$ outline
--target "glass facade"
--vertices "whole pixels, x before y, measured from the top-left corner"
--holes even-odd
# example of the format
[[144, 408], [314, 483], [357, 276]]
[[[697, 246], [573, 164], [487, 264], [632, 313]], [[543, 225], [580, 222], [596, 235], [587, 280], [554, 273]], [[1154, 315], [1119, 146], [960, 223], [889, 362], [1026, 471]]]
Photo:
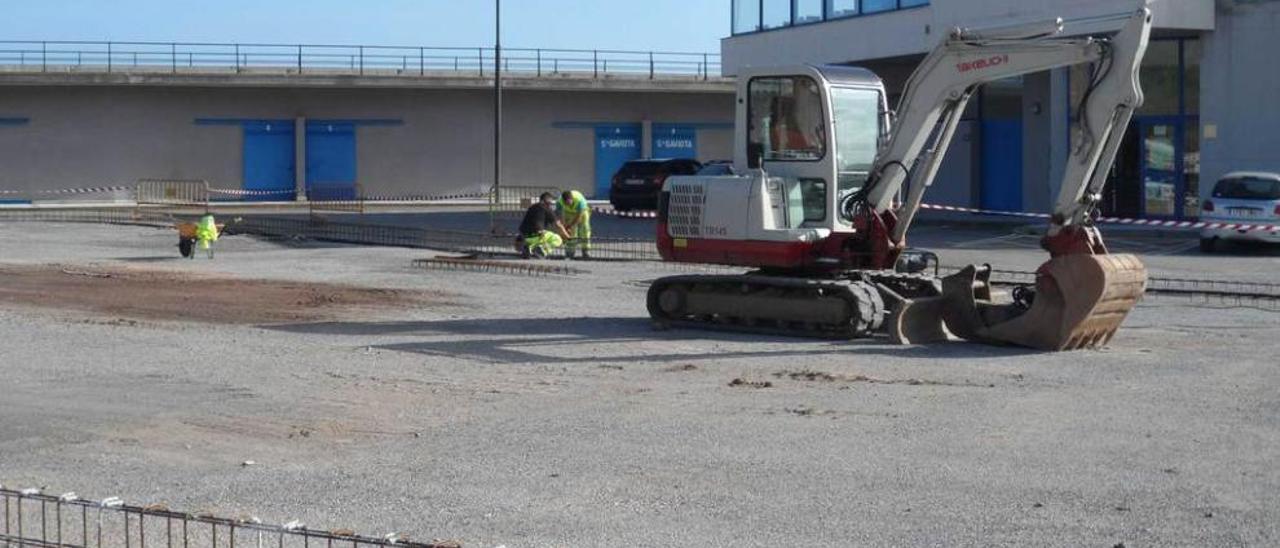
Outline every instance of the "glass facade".
[[849, 17], [874, 14], [921, 7], [929, 5], [930, 0], [732, 0], [732, 33], [737, 35]]

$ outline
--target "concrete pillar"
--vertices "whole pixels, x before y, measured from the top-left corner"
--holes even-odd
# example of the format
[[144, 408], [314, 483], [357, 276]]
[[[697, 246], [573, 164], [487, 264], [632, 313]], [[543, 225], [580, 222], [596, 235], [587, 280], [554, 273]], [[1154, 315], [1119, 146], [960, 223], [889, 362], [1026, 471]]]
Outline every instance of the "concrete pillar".
[[1069, 145], [1067, 98], [1069, 94], [1066, 69], [1057, 69], [1052, 71], [1037, 73], [1024, 77], [1022, 114], [1023, 120], [1023, 202], [1022, 207], [1023, 211], [1050, 212], [1057, 194], [1065, 168]]
[[642, 121], [642, 134], [641, 138], [642, 158], [645, 159], [651, 159], [653, 153], [652, 149], [653, 135], [653, 125], [651, 120], [646, 119]]
[[298, 116], [295, 120], [295, 179], [296, 201], [307, 201], [306, 190], [306, 118], [302, 116]]

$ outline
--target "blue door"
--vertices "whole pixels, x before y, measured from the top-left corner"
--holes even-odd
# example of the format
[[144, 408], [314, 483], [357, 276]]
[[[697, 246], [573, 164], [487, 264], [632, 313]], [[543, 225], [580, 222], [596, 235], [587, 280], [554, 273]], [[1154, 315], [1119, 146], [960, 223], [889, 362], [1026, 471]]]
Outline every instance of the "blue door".
[[595, 127], [595, 197], [608, 197], [612, 177], [626, 161], [641, 158], [641, 126], [637, 124], [627, 124], [623, 125], [603, 125]]
[[697, 159], [696, 129], [692, 127], [670, 124], [654, 124], [652, 131], [652, 154], [654, 158], [680, 158]]
[[295, 147], [294, 124], [293, 120], [266, 120], [266, 121], [244, 122], [243, 127], [243, 189], [253, 191], [267, 191], [269, 194], [257, 194], [246, 196], [246, 200], [261, 201], [293, 200], [295, 196]]
[[1023, 207], [1022, 177], [1023, 167], [1023, 155], [1022, 124], [1021, 120], [982, 120], [981, 125], [982, 140], [981, 167], [982, 175], [980, 200], [982, 208], [987, 209], [1007, 211], [1021, 211]]
[[347, 122], [311, 121], [307, 123], [305, 179], [309, 198], [323, 200], [345, 200], [356, 198], [355, 185], [357, 180], [356, 157], [356, 137], [354, 124]]

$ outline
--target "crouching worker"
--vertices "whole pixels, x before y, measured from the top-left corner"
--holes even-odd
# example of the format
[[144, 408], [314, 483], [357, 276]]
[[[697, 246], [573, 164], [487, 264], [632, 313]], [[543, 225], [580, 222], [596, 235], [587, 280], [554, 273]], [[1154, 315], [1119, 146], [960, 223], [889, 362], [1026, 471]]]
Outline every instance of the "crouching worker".
[[566, 245], [566, 258], [574, 259], [576, 249], [581, 249], [581, 255], [583, 259], [590, 259], [589, 254], [591, 235], [591, 227], [590, 223], [591, 209], [583, 194], [575, 190], [563, 191], [560, 201], [557, 204], [557, 209], [570, 238]]
[[206, 251], [209, 258], [213, 258], [214, 254], [212, 243], [217, 241], [219, 234], [219, 230], [214, 217], [212, 214], [205, 214], [200, 219], [196, 226], [196, 238], [199, 248]]
[[563, 245], [563, 238], [569, 237], [568, 232], [557, 217], [554, 210], [554, 196], [550, 193], [543, 193], [540, 197], [538, 202], [534, 204], [527, 210], [519, 228], [520, 238], [520, 250], [522, 258], [528, 258], [532, 256], [542, 258], [549, 256], [554, 249]]

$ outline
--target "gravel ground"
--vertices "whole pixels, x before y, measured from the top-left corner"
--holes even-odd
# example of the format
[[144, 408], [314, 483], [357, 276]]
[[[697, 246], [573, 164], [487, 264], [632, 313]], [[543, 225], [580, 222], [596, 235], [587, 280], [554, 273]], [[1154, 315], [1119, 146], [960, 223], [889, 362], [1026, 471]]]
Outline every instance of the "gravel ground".
[[[87, 268], [139, 268], [214, 276], [422, 291], [449, 297], [415, 307], [364, 310], [329, 321], [246, 325], [0, 303], [0, 483], [199, 510], [379, 533], [397, 529], [418, 539], [455, 538], [470, 546], [600, 546], [681, 544], [697, 546], [998, 545], [1109, 546], [1280, 544], [1280, 378], [1280, 323], [1274, 311], [1193, 306], [1155, 298], [1140, 306], [1106, 350], [1050, 354], [966, 344], [896, 347], [880, 341], [830, 342], [686, 331], [653, 332], [645, 319], [643, 281], [682, 270], [653, 263], [578, 263], [586, 275], [542, 278], [484, 273], [414, 270], [409, 261], [432, 252], [224, 238], [216, 260], [178, 260], [171, 230], [62, 224], [0, 223], [0, 262], [9, 265], [61, 264]], [[1114, 247], [1143, 249], [1154, 274], [1276, 281], [1277, 254], [1264, 252], [1207, 257], [1186, 253], [1182, 242], [1112, 241]], [[1044, 259], [1028, 239], [988, 230], [925, 226], [915, 243], [934, 243], [948, 263], [982, 260], [1027, 270]]]

